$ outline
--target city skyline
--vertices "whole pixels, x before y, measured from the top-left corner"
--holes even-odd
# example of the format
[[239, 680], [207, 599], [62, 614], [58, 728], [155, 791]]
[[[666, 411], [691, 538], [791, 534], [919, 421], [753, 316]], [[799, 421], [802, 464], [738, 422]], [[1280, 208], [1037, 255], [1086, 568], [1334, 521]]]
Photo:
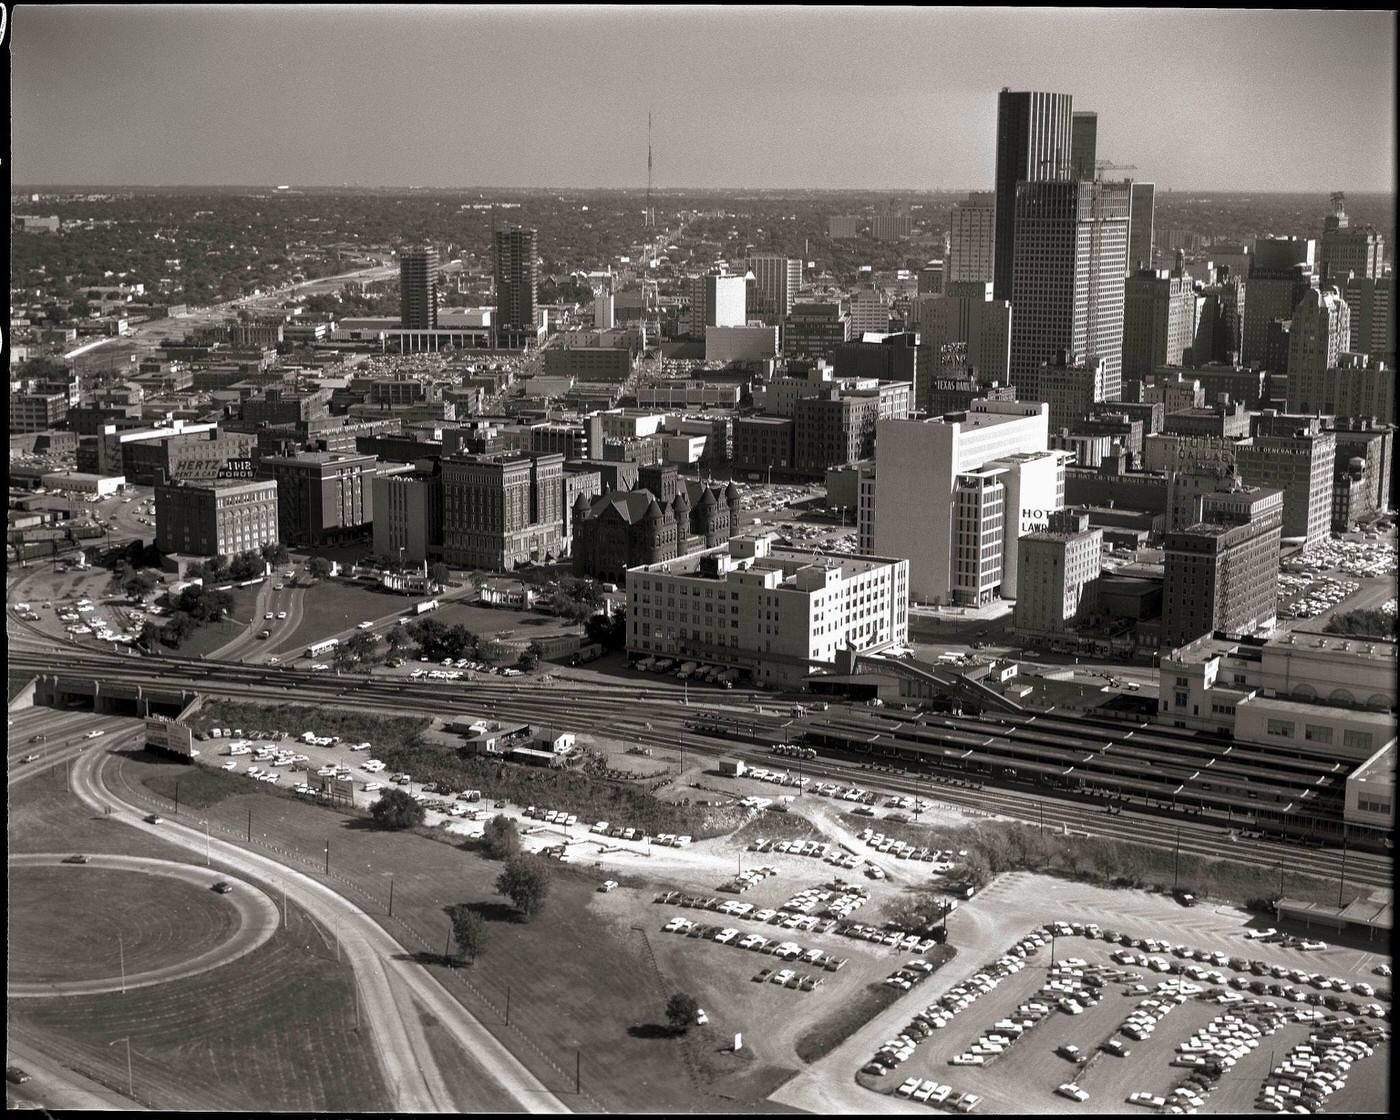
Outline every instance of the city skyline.
[[[204, 186], [255, 183], [329, 186], [638, 189], [646, 183], [646, 115], [654, 114], [657, 189], [854, 189], [944, 191], [988, 188], [994, 179], [996, 96], [1001, 87], [1069, 93], [1076, 111], [1098, 113], [1098, 154], [1166, 190], [1303, 192], [1343, 186], [1353, 193], [1393, 191], [1394, 13], [1224, 11], [799, 9], [476, 7], [470, 8], [22, 8], [14, 13], [12, 178], [23, 184]], [[1329, 75], [1325, 96], [1300, 89], [1290, 55]], [[113, 128], [94, 105], [121, 105], [124, 122], [159, 121], [161, 128]], [[849, 37], [852, 18], [864, 21], [869, 34]], [[528, 74], [528, 96], [509, 86]]]

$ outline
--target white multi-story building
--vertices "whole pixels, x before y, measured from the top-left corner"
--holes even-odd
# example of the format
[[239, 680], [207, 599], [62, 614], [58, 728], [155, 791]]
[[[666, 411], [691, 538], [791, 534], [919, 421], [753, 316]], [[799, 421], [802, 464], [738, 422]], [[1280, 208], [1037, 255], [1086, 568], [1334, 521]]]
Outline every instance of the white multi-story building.
[[627, 571], [627, 649], [632, 658], [662, 657], [741, 670], [760, 686], [795, 687], [819, 667], [833, 663], [840, 648], [874, 652], [907, 641], [908, 563], [904, 560], [819, 553], [773, 548], [773, 534], [734, 537], [725, 545]]
[[862, 501], [860, 539], [872, 541], [875, 554], [909, 559], [911, 596], [918, 602], [986, 601], [998, 586], [1006, 596], [1014, 595], [1016, 568], [1014, 541], [1019, 535], [1045, 527], [1052, 512], [1063, 508], [1064, 468], [1071, 453], [1048, 450], [1048, 406], [1038, 402], [979, 400], [959, 419], [936, 418], [881, 421], [877, 426], [874, 500], [868, 508]]
[[949, 252], [945, 274], [945, 284], [955, 282], [992, 283], [994, 267], [995, 223], [995, 192], [971, 192], [966, 199], [955, 203], [950, 220]]
[[741, 276], [714, 274], [691, 277], [690, 285], [690, 317], [689, 332], [692, 337], [705, 338], [707, 327], [743, 327], [747, 321], [747, 281]]
[[851, 336], [858, 337], [868, 333], [887, 334], [890, 329], [890, 306], [883, 293], [873, 288], [862, 288], [851, 293], [849, 308]]

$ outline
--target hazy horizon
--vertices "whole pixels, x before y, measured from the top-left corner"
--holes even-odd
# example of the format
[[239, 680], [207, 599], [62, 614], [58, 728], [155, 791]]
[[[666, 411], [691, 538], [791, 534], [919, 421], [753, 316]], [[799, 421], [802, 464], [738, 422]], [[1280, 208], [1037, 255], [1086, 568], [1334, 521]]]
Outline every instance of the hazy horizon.
[[1395, 14], [1391, 12], [1218, 10], [623, 7], [19, 7], [12, 12], [12, 177], [34, 186], [191, 188], [291, 184], [309, 189], [638, 190], [646, 185], [647, 113], [653, 113], [654, 182], [661, 190], [844, 190], [944, 192], [992, 188], [997, 91], [1004, 86], [1071, 93], [1075, 108], [1098, 113], [1098, 154], [1165, 191], [1272, 193], [1394, 193]]

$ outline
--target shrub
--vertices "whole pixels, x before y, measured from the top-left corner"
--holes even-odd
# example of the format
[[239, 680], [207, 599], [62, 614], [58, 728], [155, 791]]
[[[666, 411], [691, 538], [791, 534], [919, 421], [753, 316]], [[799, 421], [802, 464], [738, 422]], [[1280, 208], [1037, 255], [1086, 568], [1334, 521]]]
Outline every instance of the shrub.
[[487, 822], [483, 832], [483, 839], [487, 853], [494, 859], [507, 859], [519, 853], [521, 847], [518, 828], [514, 820], [504, 815], [497, 815]]
[[384, 792], [371, 808], [370, 813], [377, 826], [381, 828], [399, 830], [410, 828], [421, 824], [426, 814], [422, 805], [402, 790], [389, 790]]
[[681, 1034], [686, 1033], [688, 1029], [695, 1021], [699, 1008], [697, 1001], [688, 994], [679, 992], [672, 995], [666, 1005], [665, 1014], [668, 1022], [674, 1032]]

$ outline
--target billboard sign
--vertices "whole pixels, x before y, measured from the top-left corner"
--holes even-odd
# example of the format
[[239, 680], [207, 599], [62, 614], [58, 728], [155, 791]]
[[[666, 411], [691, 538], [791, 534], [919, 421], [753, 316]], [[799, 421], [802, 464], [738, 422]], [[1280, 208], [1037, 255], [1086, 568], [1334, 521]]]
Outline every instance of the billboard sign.
[[145, 742], [147, 747], [168, 752], [186, 758], [192, 757], [194, 753], [192, 745], [193, 736], [190, 728], [178, 722], [159, 716], [148, 716], [145, 721]]
[[230, 459], [219, 466], [216, 477], [220, 480], [255, 480], [256, 476], [254, 462], [250, 459]]

